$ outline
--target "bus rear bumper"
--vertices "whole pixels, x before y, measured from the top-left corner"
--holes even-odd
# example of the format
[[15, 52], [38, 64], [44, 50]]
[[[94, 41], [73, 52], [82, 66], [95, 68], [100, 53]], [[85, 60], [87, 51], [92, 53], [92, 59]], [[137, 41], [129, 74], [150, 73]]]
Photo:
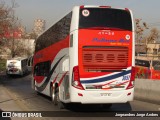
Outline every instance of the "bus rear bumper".
[[19, 70], [15, 72], [6, 71], [6, 74], [9, 75], [21, 75], [23, 72]]
[[114, 91], [89, 91], [77, 90], [72, 94], [70, 94], [70, 98], [71, 102], [76, 102], [84, 104], [100, 104], [115, 103], [125, 103], [129, 101], [132, 101], [134, 96], [134, 90], [133, 88], [128, 90]]

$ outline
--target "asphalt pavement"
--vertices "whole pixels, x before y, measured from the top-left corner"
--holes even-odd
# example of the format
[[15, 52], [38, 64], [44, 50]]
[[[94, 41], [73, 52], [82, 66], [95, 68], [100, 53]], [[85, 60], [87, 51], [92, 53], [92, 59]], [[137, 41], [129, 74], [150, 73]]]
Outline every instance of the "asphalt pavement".
[[[4, 72], [1, 72], [0, 75], [1, 73], [0, 82], [0, 111], [1, 115], [0, 116], [0, 120], [21, 120], [22, 118], [16, 118], [18, 117], [14, 118], [6, 117], [6, 112], [15, 111], [24, 111], [23, 107], [20, 107], [22, 106], [18, 103], [20, 103], [13, 94], [8, 91], [7, 88], [6, 89], [3, 85], [3, 83], [6, 79], [6, 76]], [[28, 118], [24, 118], [22, 119], [25, 120], [29, 120]], [[4, 116], [2, 119], [1, 116]]]
[[[35, 111], [40, 112], [47, 111], [50, 113], [54, 114], [61, 113], [65, 113], [73, 115], [74, 113], [74, 117], [65, 117], [61, 116], [57, 117], [50, 117], [44, 118], [46, 117], [40, 118], [21, 118], [13, 117], [10, 119], [15, 120], [64, 120], [62, 119], [69, 120], [97, 120], [104, 120], [108, 119], [115, 120], [119, 119], [120, 120], [128, 120], [128, 118], [126, 117], [119, 118], [115, 117], [111, 118], [112, 117], [96, 117], [94, 116], [99, 116], [102, 112], [103, 116], [104, 114], [108, 114], [109, 112], [120, 111], [129, 111], [127, 112], [136, 111], [159, 111], [160, 109], [160, 105], [153, 104], [141, 101], [133, 100], [135, 101], [125, 104], [117, 104], [113, 105], [111, 109], [107, 109], [105, 108], [103, 109], [99, 106], [74, 106], [68, 109], [60, 110], [59, 110], [57, 106], [54, 106], [49, 98], [40, 94], [38, 94], [34, 91], [31, 88], [31, 84], [30, 79], [31, 81], [31, 75], [27, 75], [22, 77], [17, 76], [9, 77], [6, 76], [5, 73], [1, 73], [0, 76], [0, 107], [1, 111], [12, 111], [10, 112], [17, 111], [23, 112], [27, 111], [31, 112]], [[150, 118], [153, 120], [159, 120], [159, 118], [153, 117], [144, 117], [145, 120], [150, 120]], [[138, 120], [144, 119], [141, 117], [133, 117], [129, 119]], [[6, 118], [4, 119], [0, 118], [0, 120], [8, 120], [11, 118]], [[89, 113], [92, 117], [86, 117], [84, 116], [88, 116]], [[76, 116], [85, 115], [81, 117], [76, 117]]]

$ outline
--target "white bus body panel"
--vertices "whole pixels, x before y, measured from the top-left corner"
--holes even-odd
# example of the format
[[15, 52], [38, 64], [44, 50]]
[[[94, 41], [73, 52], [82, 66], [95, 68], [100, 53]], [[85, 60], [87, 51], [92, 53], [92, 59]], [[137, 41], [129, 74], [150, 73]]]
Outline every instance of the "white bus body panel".
[[[22, 74], [27, 73], [28, 70], [27, 65], [27, 59], [19, 58], [13, 58], [15, 59], [7, 60], [6, 69], [6, 74], [11, 75], [24, 75]], [[23, 67], [22, 62], [23, 61], [26, 60], [26, 63]], [[13, 69], [17, 69], [17, 71], [13, 71]]]
[[[79, 90], [75, 88], [72, 87], [71, 90], [75, 92], [71, 92], [70, 97], [71, 95], [71, 102], [78, 102], [84, 104], [98, 104], [113, 103], [125, 103], [129, 101], [132, 101], [133, 99], [134, 90], [133, 88], [128, 90], [114, 91], [91, 91]], [[82, 94], [84, 96], [79, 96], [78, 94]], [[130, 93], [129, 97], [128, 94], [128, 93]]]

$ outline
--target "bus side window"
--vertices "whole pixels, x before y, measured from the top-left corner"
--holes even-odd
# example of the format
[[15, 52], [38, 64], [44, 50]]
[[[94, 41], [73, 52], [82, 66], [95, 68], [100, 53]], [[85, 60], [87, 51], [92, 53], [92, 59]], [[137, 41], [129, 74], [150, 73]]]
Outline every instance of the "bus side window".
[[48, 75], [50, 71], [50, 68], [51, 62], [49, 61], [45, 62], [42, 62], [37, 64], [34, 69], [34, 75], [37, 76], [47, 76]]
[[37, 64], [34, 69], [34, 75], [37, 76], [38, 74], [39, 68]]
[[50, 70], [50, 63], [51, 65], [50, 61], [46, 61], [48, 62], [45, 62], [44, 67], [45, 65], [44, 70], [44, 76], [47, 76], [49, 74]]
[[28, 66], [32, 66], [31, 65], [30, 62], [31, 64], [31, 59], [29, 57], [28, 62]]

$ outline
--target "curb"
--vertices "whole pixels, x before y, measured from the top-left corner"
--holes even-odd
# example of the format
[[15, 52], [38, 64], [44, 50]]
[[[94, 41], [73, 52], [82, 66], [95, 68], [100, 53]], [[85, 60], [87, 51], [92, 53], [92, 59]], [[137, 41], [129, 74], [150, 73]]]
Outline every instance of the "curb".
[[[29, 111], [29, 109], [27, 108], [22, 100], [17, 99], [16, 95], [15, 95], [12, 93], [6, 88], [2, 85], [0, 85], [0, 107], [1, 111], [5, 112], [6, 111], [14, 112], [15, 111], [21, 111], [19, 112], [24, 111]], [[24, 118], [12, 117], [11, 120], [22, 120], [20, 119], [29, 120], [39, 120], [36, 118]], [[7, 119], [9, 119], [8, 117]]]

